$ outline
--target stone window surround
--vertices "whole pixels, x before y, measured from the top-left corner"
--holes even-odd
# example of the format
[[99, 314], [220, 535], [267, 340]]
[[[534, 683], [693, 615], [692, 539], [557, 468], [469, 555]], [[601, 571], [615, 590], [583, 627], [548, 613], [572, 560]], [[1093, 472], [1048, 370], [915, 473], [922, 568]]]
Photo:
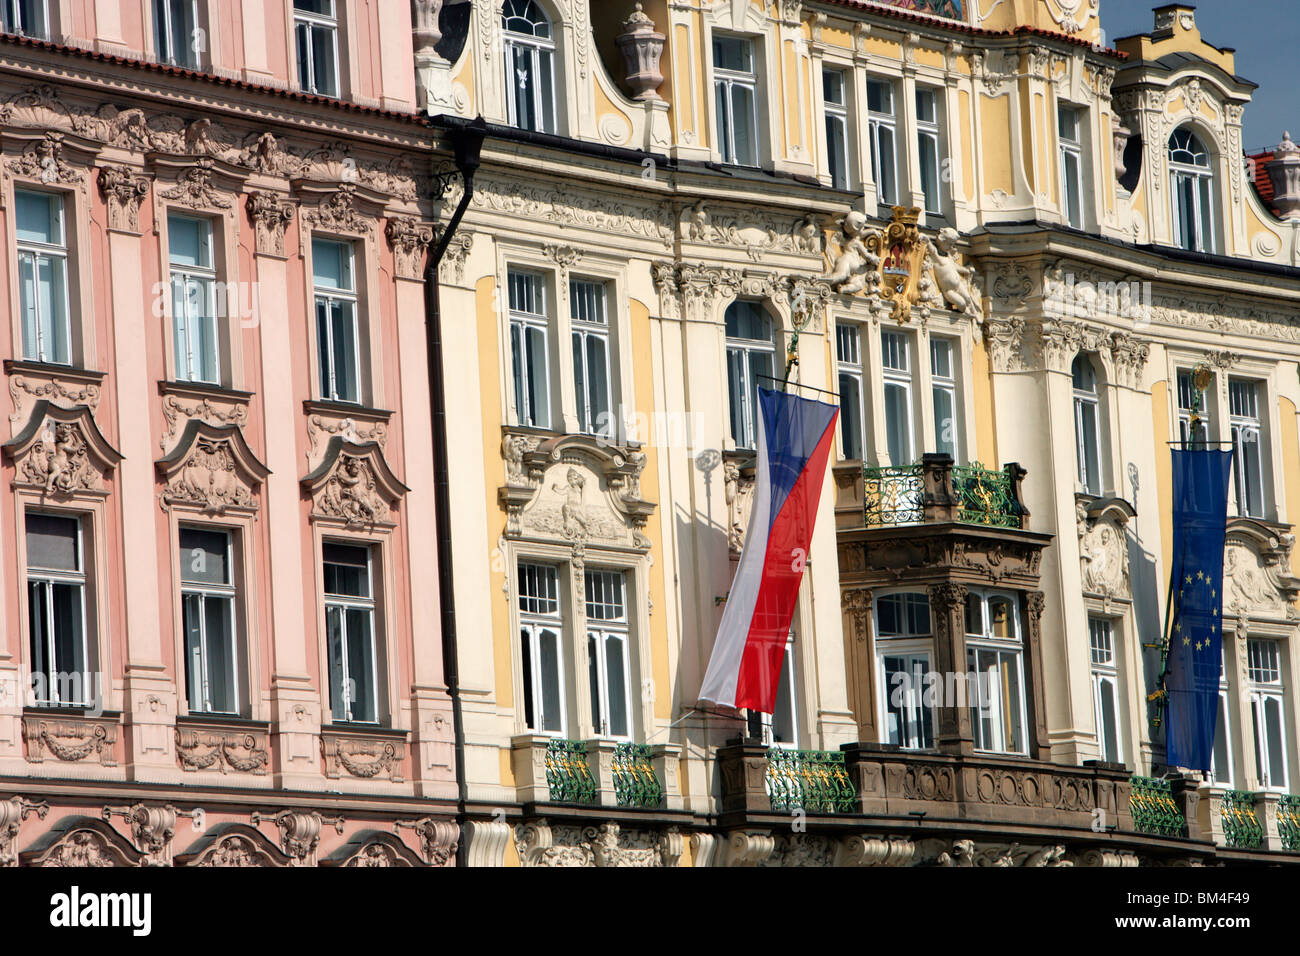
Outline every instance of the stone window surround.
[[[338, 74], [338, 99], [347, 101], [353, 98], [353, 92], [359, 88], [356, 59], [350, 52], [349, 38], [359, 35], [356, 19], [355, 0], [334, 0], [335, 8], [337, 68]], [[295, 14], [293, 0], [281, 0], [284, 12], [284, 21], [286, 25], [284, 49], [291, 86], [294, 90], [302, 90], [297, 73], [297, 58], [295, 28]]]

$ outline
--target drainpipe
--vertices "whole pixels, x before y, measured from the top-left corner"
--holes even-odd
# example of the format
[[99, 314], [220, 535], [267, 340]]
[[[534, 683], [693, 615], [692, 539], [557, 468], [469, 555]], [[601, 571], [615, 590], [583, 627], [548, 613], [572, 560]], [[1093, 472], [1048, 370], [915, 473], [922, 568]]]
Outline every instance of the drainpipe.
[[[464, 757], [464, 729], [460, 689], [452, 556], [444, 362], [440, 307], [439, 267], [473, 196], [475, 174], [480, 164], [480, 150], [488, 129], [481, 116], [471, 122], [457, 125], [449, 130], [457, 168], [463, 184], [463, 194], [452, 217], [443, 230], [425, 273], [426, 339], [435, 479], [436, 534], [444, 668], [444, 677], [452, 704], [456, 777], [458, 797], [458, 822], [463, 825], [468, 793]], [[457, 867], [467, 863], [467, 842], [463, 831], [458, 838]], [[440, 177], [441, 195], [445, 195], [453, 181], [450, 174]]]

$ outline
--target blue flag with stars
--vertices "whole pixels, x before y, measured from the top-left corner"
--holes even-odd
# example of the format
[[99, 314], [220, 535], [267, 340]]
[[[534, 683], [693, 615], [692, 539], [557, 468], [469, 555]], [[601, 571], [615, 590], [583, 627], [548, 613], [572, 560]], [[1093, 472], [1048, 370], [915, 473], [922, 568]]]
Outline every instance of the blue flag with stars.
[[1166, 726], [1167, 765], [1209, 771], [1217, 722], [1222, 640], [1221, 611], [1228, 486], [1233, 451], [1174, 449], [1173, 454], [1173, 508], [1172, 619], [1164, 685], [1168, 694]]

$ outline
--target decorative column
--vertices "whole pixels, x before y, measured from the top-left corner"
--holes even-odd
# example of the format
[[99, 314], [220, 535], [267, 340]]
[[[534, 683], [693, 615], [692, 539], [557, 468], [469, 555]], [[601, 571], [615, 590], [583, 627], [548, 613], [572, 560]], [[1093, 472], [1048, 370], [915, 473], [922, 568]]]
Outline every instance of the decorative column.
[[177, 704], [176, 683], [164, 663], [163, 637], [171, 633], [170, 627], [160, 627], [160, 560], [146, 559], [160, 554], [159, 540], [167, 537], [156, 503], [154, 435], [150, 426], [155, 376], [149, 368], [146, 352], [138, 346], [149, 336], [144, 324], [152, 319], [152, 310], [142, 306], [140, 285], [126, 278], [144, 274], [139, 211], [150, 181], [130, 166], [101, 168], [98, 184], [107, 210], [110, 275], [117, 277], [111, 284], [114, 367], [111, 379], [116, 395], [118, 418], [118, 446], [124, 456], [118, 471], [118, 502], [122, 518], [122, 547], [132, 569], [123, 577], [126, 626], [124, 708], [128, 773], [136, 780], [162, 781], [172, 779], [177, 771], [174, 743], [174, 726]]
[[[947, 582], [928, 586], [932, 622], [935, 632], [935, 666], [939, 673], [963, 674], [967, 672], [967, 655], [965, 643], [965, 603], [968, 589], [960, 583]], [[969, 706], [943, 706], [938, 709], [937, 746], [940, 751], [966, 755], [974, 753], [974, 739]]]
[[1041, 591], [1030, 591], [1025, 596], [1025, 604], [1027, 628], [1026, 655], [1027, 675], [1029, 679], [1028, 693], [1032, 706], [1032, 722], [1030, 745], [1030, 757], [1041, 760], [1049, 760], [1052, 754], [1048, 737], [1046, 707], [1046, 688], [1043, 671], [1042, 650], [1042, 628], [1041, 623], [1046, 604], [1045, 594]]

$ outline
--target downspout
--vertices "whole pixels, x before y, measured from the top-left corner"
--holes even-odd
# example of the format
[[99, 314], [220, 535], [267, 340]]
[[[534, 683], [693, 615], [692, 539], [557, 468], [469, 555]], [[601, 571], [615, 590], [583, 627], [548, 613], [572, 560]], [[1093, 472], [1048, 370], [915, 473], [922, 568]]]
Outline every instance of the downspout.
[[[464, 728], [460, 689], [452, 556], [444, 365], [440, 307], [439, 267], [471, 201], [474, 189], [474, 176], [479, 164], [479, 150], [486, 127], [481, 117], [475, 121], [450, 131], [458, 169], [463, 183], [463, 194], [452, 217], [443, 230], [425, 273], [426, 338], [435, 480], [436, 530], [444, 677], [452, 704], [458, 824], [463, 827], [468, 792], [465, 767]], [[467, 840], [463, 830], [458, 837], [456, 866], [465, 866], [467, 861]], [[450, 176], [440, 179], [444, 194], [451, 184]]]

